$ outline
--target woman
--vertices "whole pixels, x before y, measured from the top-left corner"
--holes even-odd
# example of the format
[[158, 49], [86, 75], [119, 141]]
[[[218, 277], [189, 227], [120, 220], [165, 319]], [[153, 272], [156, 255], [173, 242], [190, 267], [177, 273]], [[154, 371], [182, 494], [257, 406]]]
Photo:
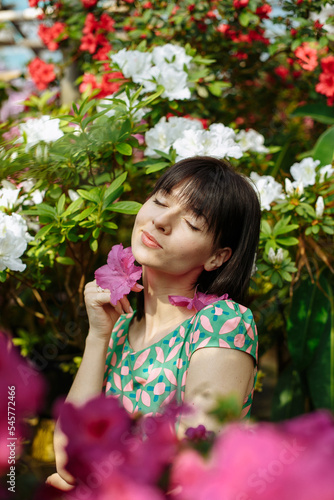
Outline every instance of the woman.
[[[98, 289], [95, 281], [86, 285], [85, 298], [90, 327], [82, 362], [67, 399], [74, 404], [81, 404], [104, 391], [106, 396], [115, 395], [130, 413], [140, 411], [146, 414], [161, 412], [169, 400], [184, 401], [195, 410], [181, 416], [177, 431], [181, 436], [187, 427], [203, 424], [210, 430], [219, 431], [217, 424], [208, 414], [218, 397], [234, 393], [239, 401], [241, 416], [249, 415], [256, 371], [257, 335], [251, 311], [243, 305], [253, 267], [258, 242], [261, 211], [254, 188], [247, 179], [234, 171], [228, 162], [208, 157], [196, 157], [183, 160], [172, 167], [159, 179], [151, 195], [138, 212], [132, 234], [132, 253], [143, 270], [142, 304], [134, 314], [128, 300], [125, 296], [114, 307], [110, 302], [110, 291]], [[75, 481], [64, 468], [66, 457], [64, 451], [65, 437], [56, 428], [55, 447], [58, 474], [48, 477], [48, 482], [62, 489], [70, 488]], [[215, 296], [203, 298], [203, 293]]]

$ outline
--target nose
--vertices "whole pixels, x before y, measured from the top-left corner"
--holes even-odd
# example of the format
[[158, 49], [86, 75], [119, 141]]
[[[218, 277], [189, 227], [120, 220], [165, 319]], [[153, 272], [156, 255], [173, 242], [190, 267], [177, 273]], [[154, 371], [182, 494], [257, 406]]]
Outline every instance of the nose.
[[154, 225], [157, 230], [165, 234], [170, 234], [172, 230], [172, 220], [171, 215], [166, 212], [158, 215], [155, 215], [152, 220], [152, 224]]

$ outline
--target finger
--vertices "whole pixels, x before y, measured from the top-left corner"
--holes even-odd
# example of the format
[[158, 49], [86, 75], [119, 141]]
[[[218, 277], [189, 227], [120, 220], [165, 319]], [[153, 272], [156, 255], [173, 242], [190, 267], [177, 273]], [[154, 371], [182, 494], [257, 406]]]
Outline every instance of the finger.
[[124, 314], [124, 312], [121, 304], [120, 301], [117, 301], [116, 305], [114, 305], [114, 307], [116, 311], [119, 315]]
[[144, 289], [144, 286], [141, 285], [137, 283], [130, 289], [135, 292], [139, 292]]
[[120, 302], [124, 311], [127, 313], [133, 313], [133, 310], [131, 306], [129, 301], [125, 295], [124, 297], [120, 299]]

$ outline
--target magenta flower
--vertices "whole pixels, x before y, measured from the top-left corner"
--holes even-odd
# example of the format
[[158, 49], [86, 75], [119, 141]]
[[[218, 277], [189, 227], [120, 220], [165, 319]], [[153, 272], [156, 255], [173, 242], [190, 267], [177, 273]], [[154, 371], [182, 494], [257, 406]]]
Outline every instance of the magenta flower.
[[213, 500], [234, 500], [238, 498], [250, 500], [289, 500], [293, 498], [330, 500], [334, 499], [334, 422], [332, 414], [322, 411], [298, 417], [287, 423], [279, 424], [262, 423], [254, 425], [234, 424], [225, 427], [224, 431], [216, 440], [208, 460], [205, 459], [194, 450], [187, 450], [180, 454], [174, 462], [172, 472], [172, 498], [179, 500], [205, 500], [209, 498]]
[[206, 306], [216, 301], [221, 300], [228, 300], [228, 294], [225, 294], [219, 297], [213, 294], [207, 294], [195, 291], [195, 295], [192, 299], [188, 297], [175, 295], [168, 295], [169, 302], [173, 305], [182, 307], [186, 307], [190, 310], [193, 309], [197, 312], [204, 308]]
[[23, 417], [34, 415], [41, 405], [45, 387], [44, 381], [38, 372], [34, 370], [18, 352], [7, 336], [0, 331], [0, 414], [3, 416], [0, 420], [0, 474], [6, 471], [10, 465], [8, 461], [10, 457], [11, 449], [9, 445], [13, 442], [13, 453], [17, 457], [21, 448], [20, 438], [25, 435], [25, 429], [22, 422]]
[[117, 398], [101, 396], [90, 400], [80, 408], [69, 403], [58, 402], [55, 408], [56, 416], [60, 416], [60, 425], [63, 432], [67, 435], [69, 440], [66, 450], [69, 460], [66, 468], [72, 475], [80, 480], [85, 481], [88, 475], [101, 462], [105, 460], [112, 460], [111, 455], [114, 455], [116, 462], [112, 464], [111, 469], [124, 463], [127, 439], [130, 434], [132, 422], [130, 417], [124, 408], [120, 406]]
[[134, 265], [134, 260], [135, 260], [130, 247], [123, 249], [123, 245], [119, 244], [112, 247], [112, 248], [108, 255], [107, 264], [101, 267], [95, 271], [95, 278], [97, 283], [101, 288], [110, 290], [110, 300], [113, 305], [116, 305], [117, 301], [130, 292], [130, 290], [138, 291], [142, 289], [141, 285], [135, 283], [141, 278], [142, 271], [139, 266]]

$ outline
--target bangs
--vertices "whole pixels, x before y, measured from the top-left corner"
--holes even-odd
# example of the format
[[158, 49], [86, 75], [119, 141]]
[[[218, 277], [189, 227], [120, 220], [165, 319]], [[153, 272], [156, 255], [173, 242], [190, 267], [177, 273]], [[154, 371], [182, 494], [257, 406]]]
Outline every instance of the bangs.
[[180, 188], [177, 198], [188, 210], [194, 213], [197, 218], [204, 217], [206, 222], [207, 230], [209, 232], [219, 233], [219, 216], [221, 208], [222, 196], [222, 168], [208, 168], [207, 161], [202, 165], [196, 167], [192, 164], [188, 166], [186, 160], [177, 164], [179, 168], [176, 166], [159, 179], [151, 195], [161, 192], [170, 195], [174, 189]]

